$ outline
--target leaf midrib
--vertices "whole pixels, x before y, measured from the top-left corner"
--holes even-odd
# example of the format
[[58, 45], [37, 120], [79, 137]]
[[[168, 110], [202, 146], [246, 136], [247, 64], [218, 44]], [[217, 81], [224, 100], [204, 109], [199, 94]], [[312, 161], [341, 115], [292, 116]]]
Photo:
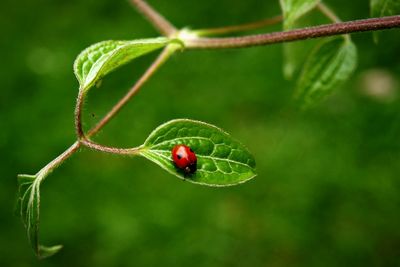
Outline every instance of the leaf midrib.
[[[198, 158], [206, 158], [210, 159], [214, 161], [216, 160], [221, 161], [225, 161], [227, 162], [236, 164], [245, 166], [246, 167], [253, 170], [254, 168], [249, 165], [245, 163], [229, 159], [216, 157], [209, 156], [198, 154], [196, 154]], [[156, 150], [150, 149], [147, 151], [158, 155], [172, 162], [173, 161], [164, 155], [156, 152], [165, 152], [169, 153], [169, 151], [167, 150]]]

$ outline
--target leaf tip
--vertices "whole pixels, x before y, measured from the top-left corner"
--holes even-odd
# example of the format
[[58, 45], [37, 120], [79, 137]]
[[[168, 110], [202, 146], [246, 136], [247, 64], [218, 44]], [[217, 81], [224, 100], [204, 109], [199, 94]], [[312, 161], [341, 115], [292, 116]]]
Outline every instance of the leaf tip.
[[41, 245], [40, 245], [37, 250], [36, 255], [40, 260], [45, 259], [52, 256], [60, 251], [63, 247], [63, 245], [57, 245], [49, 247], [48, 247]]

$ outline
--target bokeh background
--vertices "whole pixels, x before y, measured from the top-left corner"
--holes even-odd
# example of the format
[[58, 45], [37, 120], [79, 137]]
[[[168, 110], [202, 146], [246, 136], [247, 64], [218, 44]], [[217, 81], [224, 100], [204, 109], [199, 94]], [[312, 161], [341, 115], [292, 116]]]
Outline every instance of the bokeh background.
[[[129, 147], [141, 144], [151, 130], [165, 121], [176, 118], [192, 118], [218, 125], [246, 144], [256, 157], [258, 176], [246, 184], [228, 188], [208, 188], [180, 181], [145, 159], [113, 156], [83, 149], [52, 174], [42, 186], [41, 237], [44, 244], [64, 244], [64, 249], [54, 257], [38, 262], [32, 252], [19, 219], [13, 215], [17, 173], [34, 173], [74, 142], [73, 112], [78, 85], [72, 71], [72, 64], [77, 54], [92, 43], [108, 39], [130, 39], [157, 36], [157, 32], [125, 1], [98, 0], [76, 1], [56, 1], [52, 0], [18, 1], [2, 1], [0, 18], [1, 36], [0, 161], [1, 171], [0, 200], [0, 266], [309, 266], [400, 266], [400, 30], [382, 31], [379, 44], [374, 44], [370, 32], [352, 36], [359, 49], [359, 66], [353, 77], [332, 96], [309, 111], [300, 112], [293, 107], [291, 98], [295, 82], [284, 80], [282, 73], [282, 45], [237, 50], [215, 51], [192, 51], [176, 55], [149, 81], [133, 101], [97, 136], [96, 140], [105, 144]], [[201, 28], [242, 23], [276, 15], [280, 12], [278, 1], [238, 0], [203, 1], [151, 0], [152, 4], [179, 27]], [[134, 82], [155, 57], [154, 53], [125, 66], [105, 79], [101, 87], [92, 91], [85, 109], [85, 128], [92, 126]], [[368, 1], [332, 0], [328, 2], [343, 20], [369, 17]], [[305, 56], [317, 40], [299, 43], [300, 54]], [[312, 24], [328, 22], [314, 12], [309, 19]], [[280, 30], [279, 24], [263, 31]]]

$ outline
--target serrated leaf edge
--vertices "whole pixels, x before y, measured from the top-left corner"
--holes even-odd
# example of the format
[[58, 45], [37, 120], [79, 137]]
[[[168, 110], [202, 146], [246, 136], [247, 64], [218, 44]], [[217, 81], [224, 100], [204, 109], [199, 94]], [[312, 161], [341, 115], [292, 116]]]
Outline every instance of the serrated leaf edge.
[[[130, 45], [135, 45], [139, 47], [147, 45], [157, 41], [166, 45], [175, 42], [180, 43], [182, 42], [176, 39], [171, 39], [164, 37], [160, 37], [156, 38], [145, 39], [129, 40], [107, 40], [103, 41], [93, 44], [85, 49], [79, 54], [74, 62], [73, 69], [76, 77], [80, 85], [80, 90], [89, 90], [98, 79], [103, 68], [106, 64], [109, 59], [113, 58], [113, 56], [119, 52], [124, 48]], [[83, 56], [87, 53], [89, 49], [96, 45], [99, 45], [103, 43], [107, 43], [108, 42], [120, 42], [124, 44], [119, 45], [114, 49], [109, 52], [111, 53], [107, 55], [108, 59], [104, 61], [94, 77], [88, 83], [85, 79], [81, 79], [79, 75], [77, 75], [77, 71], [78, 59]], [[95, 62], [93, 65], [97, 64]], [[157, 50], [157, 48], [153, 50]], [[162, 46], [158, 47], [161, 48]]]

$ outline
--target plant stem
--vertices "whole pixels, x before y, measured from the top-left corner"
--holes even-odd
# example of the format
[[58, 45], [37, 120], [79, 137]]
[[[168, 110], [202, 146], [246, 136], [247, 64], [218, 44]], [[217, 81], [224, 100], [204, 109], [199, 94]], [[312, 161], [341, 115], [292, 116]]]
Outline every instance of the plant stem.
[[82, 126], [82, 112], [84, 96], [85, 94], [83, 90], [81, 89], [79, 89], [79, 91], [76, 103], [75, 112], [75, 129], [78, 139], [79, 140], [83, 138], [84, 138], [84, 132]]
[[205, 38], [199, 37], [182, 40], [185, 44], [185, 47], [189, 49], [214, 49], [235, 48], [239, 48], [271, 44], [309, 39], [358, 32], [371, 31], [394, 28], [400, 28], [400, 15], [395, 16], [390, 16], [379, 18], [366, 19], [353, 21], [330, 24], [299, 29], [283, 32], [278, 32], [266, 34], [251, 35], [240, 37], [212, 38]]
[[279, 15], [274, 17], [265, 19], [258, 21], [253, 22], [244, 24], [236, 25], [221, 27], [213, 28], [209, 28], [194, 30], [190, 31], [192, 32], [198, 36], [206, 36], [233, 33], [245, 31], [252, 30], [267, 26], [273, 25], [282, 21], [283, 20], [283, 16]]
[[72, 145], [56, 158], [54, 159], [45, 166], [37, 173], [38, 175], [40, 174], [44, 177], [41, 179], [44, 179], [49, 174], [56, 168], [59, 166], [66, 160], [71, 156], [80, 148], [81, 144], [79, 141], [77, 141], [72, 144]]
[[176, 46], [169, 45], [163, 50], [157, 58], [150, 66], [135, 84], [126, 94], [123, 98], [120, 99], [118, 103], [114, 105], [110, 111], [88, 132], [87, 137], [89, 138], [95, 134], [107, 124], [122, 108], [140, 89], [143, 85], [156, 71], [176, 50]]
[[145, 1], [141, 0], [130, 0], [131, 3], [145, 16], [160, 33], [166, 36], [170, 36], [177, 32], [177, 29], [167, 20], [159, 13], [147, 3]]
[[141, 147], [129, 148], [118, 148], [107, 146], [101, 145], [97, 143], [91, 141], [87, 139], [83, 139], [79, 142], [81, 142], [81, 144], [89, 148], [100, 151], [108, 153], [123, 155], [133, 155], [137, 154], [141, 151]]

